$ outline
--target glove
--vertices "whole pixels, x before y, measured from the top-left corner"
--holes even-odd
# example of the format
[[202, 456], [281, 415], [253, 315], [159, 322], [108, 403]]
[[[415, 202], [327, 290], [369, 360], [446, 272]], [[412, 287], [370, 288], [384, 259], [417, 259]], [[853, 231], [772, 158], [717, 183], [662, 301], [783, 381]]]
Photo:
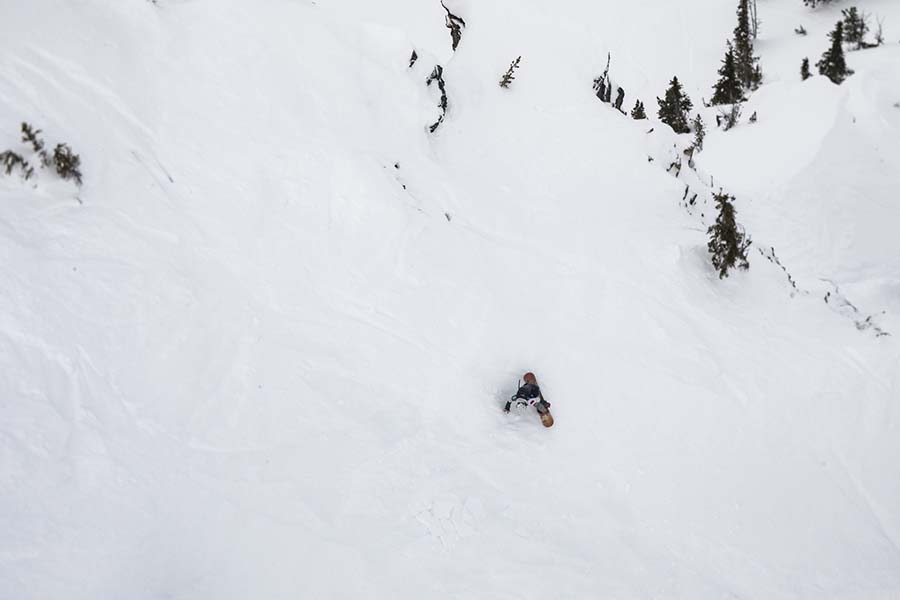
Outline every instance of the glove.
[[511, 402], [512, 401], [508, 401], [503, 409], [505, 413], [509, 413], [510, 412]]

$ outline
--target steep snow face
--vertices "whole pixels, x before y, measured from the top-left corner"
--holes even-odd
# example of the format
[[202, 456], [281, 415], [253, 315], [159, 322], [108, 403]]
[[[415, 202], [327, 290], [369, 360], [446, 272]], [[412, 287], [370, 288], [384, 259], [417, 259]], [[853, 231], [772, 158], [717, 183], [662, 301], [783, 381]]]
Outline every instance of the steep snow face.
[[[80, 190], [45, 171], [30, 181], [0, 176], [0, 365], [0, 589], [12, 598], [360, 598], [483, 597], [890, 598], [900, 594], [900, 480], [892, 476], [898, 463], [900, 243], [892, 230], [898, 219], [900, 79], [896, 44], [847, 56], [857, 74], [839, 88], [821, 78], [799, 83], [799, 59], [824, 48], [839, 6], [810, 12], [795, 2], [759, 3], [764, 25], [758, 45], [768, 82], [744, 108], [760, 120], [709, 136], [694, 170], [665, 171], [691, 141], [655, 121], [630, 121], [596, 99], [590, 85], [612, 55], [611, 79], [655, 114], [655, 98], [676, 73], [697, 104], [707, 95], [734, 21], [733, 7], [717, 0], [678, 2], [445, 2], [467, 24], [455, 53], [439, 2], [131, 2], [34, 0], [4, 5], [0, 32], [0, 149], [17, 148], [21, 120], [42, 127], [47, 143], [68, 142], [82, 156], [85, 181]], [[708, 261], [709, 194], [721, 185], [737, 196], [738, 217], [753, 237], [750, 271], [719, 281]], [[532, 413], [505, 415], [499, 410], [524, 370], [536, 371], [558, 423], [545, 431]], [[438, 86], [424, 81], [441, 64], [449, 105], [439, 129]], [[892, 2], [872, 0], [870, 8], [898, 24], [900, 11]], [[523, 62], [509, 91], [496, 82], [519, 54]], [[683, 207], [686, 186], [699, 200]]]

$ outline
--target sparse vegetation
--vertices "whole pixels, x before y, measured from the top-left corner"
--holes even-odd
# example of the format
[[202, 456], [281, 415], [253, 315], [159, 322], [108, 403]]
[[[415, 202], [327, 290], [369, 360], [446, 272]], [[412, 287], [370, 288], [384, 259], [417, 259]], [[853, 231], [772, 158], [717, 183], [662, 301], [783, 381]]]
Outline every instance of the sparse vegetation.
[[500, 87], [505, 88], [509, 88], [510, 85], [515, 78], [514, 72], [519, 68], [522, 57], [520, 54], [510, 65], [510, 66], [506, 72], [502, 77], [499, 83]]
[[719, 113], [716, 117], [717, 121], [717, 125], [725, 131], [730, 130], [738, 124], [742, 113], [742, 103], [738, 102], [727, 108], [720, 109]]
[[[47, 152], [44, 140], [40, 137], [41, 131], [24, 122], [21, 125], [22, 136], [21, 141], [29, 146], [33, 154], [37, 159], [41, 168], [52, 167], [61, 178], [74, 181], [78, 187], [82, 185], [81, 161], [79, 155], [73, 152], [67, 144], [61, 143], [56, 146], [52, 155]], [[31, 179], [35, 172], [34, 167], [22, 154], [12, 150], [8, 150], [0, 153], [0, 164], [7, 175], [11, 175], [17, 168], [26, 180]]]
[[4, 169], [6, 175], [11, 175], [14, 169], [18, 168], [23, 176], [26, 180], [30, 179], [33, 174], [33, 167], [20, 155], [12, 151], [5, 151], [0, 154], [0, 164]]
[[82, 174], [80, 170], [80, 156], [74, 153], [67, 144], [61, 143], [55, 147], [53, 155], [53, 163], [57, 173], [61, 178], [74, 181], [79, 187], [82, 183]]
[[445, 82], [443, 78], [443, 69], [441, 65], [436, 65], [430, 75], [426, 80], [426, 85], [430, 87], [432, 83], [436, 83], [440, 93], [440, 100], [438, 105], [441, 110], [441, 114], [436, 122], [429, 126], [429, 132], [434, 133], [442, 123], [446, 115], [448, 104]]

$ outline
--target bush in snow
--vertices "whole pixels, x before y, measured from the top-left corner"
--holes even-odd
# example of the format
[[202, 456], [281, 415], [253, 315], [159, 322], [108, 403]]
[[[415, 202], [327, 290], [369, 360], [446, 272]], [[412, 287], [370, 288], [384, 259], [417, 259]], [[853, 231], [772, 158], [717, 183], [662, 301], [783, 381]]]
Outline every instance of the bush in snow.
[[819, 73], [829, 78], [834, 83], [839, 84], [843, 82], [848, 76], [853, 74], [853, 71], [847, 68], [844, 54], [842, 46], [843, 36], [843, 22], [839, 21], [836, 25], [835, 29], [830, 35], [832, 43], [830, 47], [823, 55], [821, 59], [817, 62], [817, 66]]
[[810, 70], [809, 61], [808, 57], [803, 59], [801, 66], [801, 72], [800, 70], [802, 80], [804, 81], [810, 78], [811, 76]]
[[594, 79], [593, 84], [593, 88], [596, 93], [597, 98], [603, 102], [608, 103], [611, 101], [611, 91], [612, 85], [609, 79], [609, 72], [611, 60], [611, 53], [608, 53], [608, 58], [606, 68], [602, 75]]
[[709, 239], [708, 248], [712, 262], [719, 274], [720, 279], [725, 279], [733, 268], [748, 269], [749, 265], [746, 252], [752, 242], [736, 221], [736, 211], [734, 207], [734, 197], [721, 191], [713, 196], [719, 212], [715, 224], [708, 228]]
[[33, 175], [33, 167], [20, 155], [12, 151], [5, 151], [0, 154], [0, 165], [4, 168], [6, 175], [11, 175], [14, 169], [19, 168], [24, 178], [27, 180]]
[[64, 179], [69, 179], [74, 180], [79, 187], [82, 183], [82, 174], [80, 170], [80, 156], [74, 153], [68, 145], [61, 143], [54, 148], [53, 161], [57, 174]]
[[729, 40], [727, 43], [727, 52], [718, 73], [721, 77], [714, 87], [714, 93], [711, 99], [711, 105], [733, 104], [743, 100], [743, 92], [741, 83], [738, 78], [736, 68], [734, 53], [732, 44]]
[[635, 105], [631, 112], [631, 117], [636, 120], [643, 120], [647, 118], [644, 105], [642, 101], [637, 100]]
[[688, 113], [693, 107], [691, 100], [684, 92], [681, 84], [675, 75], [671, 81], [669, 87], [666, 92], [664, 99], [657, 98], [659, 109], [658, 115], [661, 121], [667, 124], [677, 133], [689, 133], [690, 129], [688, 125]]
[[[56, 146], [52, 155], [47, 152], [44, 141], [40, 137], [41, 130], [36, 129], [29, 124], [23, 122], [21, 126], [22, 136], [22, 142], [29, 144], [33, 152], [39, 159], [41, 168], [52, 166], [61, 178], [74, 180], [79, 187], [82, 183], [82, 174], [80, 170], [80, 157], [72, 151], [68, 145], [61, 143]], [[21, 155], [11, 150], [0, 153], [0, 163], [8, 176], [17, 167], [27, 181], [34, 173], [34, 169], [28, 161]]]
[[522, 57], [520, 56], [513, 61], [505, 74], [504, 74], [499, 83], [500, 87], [504, 88], [508, 88], [509, 86], [515, 78], [514, 71], [519, 68], [520, 62]]
[[727, 109], [720, 109], [719, 113], [716, 118], [718, 126], [722, 127], [726, 132], [738, 124], [742, 111], [742, 103], [736, 103]]
[[450, 30], [452, 43], [452, 50], [455, 51], [461, 39], [462, 33], [462, 29], [466, 27], [465, 21], [460, 17], [452, 13], [442, 2], [441, 4], [447, 14], [445, 18], [445, 25]]
[[833, 0], [803, 0], [804, 4], [805, 5], [814, 8], [819, 4], [826, 4], [831, 2]]
[[45, 167], [52, 165], [52, 161], [45, 149], [45, 143], [39, 136], [42, 130], [35, 130], [30, 124], [23, 122], [21, 125], [22, 137], [22, 141], [31, 145], [34, 152], [39, 156], [42, 166]]
[[624, 102], [625, 96], [625, 90], [621, 86], [617, 88], [617, 95], [616, 99], [614, 103], [614, 108], [620, 112], [624, 113], [622, 106]]
[[429, 131], [432, 133], [439, 127], [445, 118], [448, 106], [448, 98], [446, 93], [445, 82], [443, 78], [443, 70], [440, 65], [436, 65], [430, 76], [426, 80], [426, 85], [430, 87], [431, 83], [436, 83], [441, 95], [439, 103], [439, 107], [441, 110], [441, 115], [436, 122], [429, 126]]
[[795, 33], [799, 35], [805, 36], [808, 32], [802, 25], [797, 28], [794, 29]]

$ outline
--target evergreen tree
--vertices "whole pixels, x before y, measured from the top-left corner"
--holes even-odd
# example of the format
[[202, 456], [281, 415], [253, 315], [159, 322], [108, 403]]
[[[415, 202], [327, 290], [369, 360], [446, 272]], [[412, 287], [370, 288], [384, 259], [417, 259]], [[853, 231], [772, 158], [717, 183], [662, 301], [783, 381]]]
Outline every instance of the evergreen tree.
[[717, 269], [720, 279], [724, 279], [732, 268], [749, 269], [749, 263], [746, 252], [752, 242], [745, 234], [742, 228], [736, 223], [736, 211], [733, 204], [734, 197], [720, 191], [714, 198], [719, 213], [715, 223], [708, 230], [709, 235], [708, 250], [712, 257], [712, 264]]
[[722, 64], [718, 72], [720, 78], [714, 87], [714, 94], [711, 100], [712, 105], [732, 104], [742, 100], [743, 96], [742, 88], [736, 72], [734, 50], [730, 40], [727, 44], [728, 49]]
[[695, 136], [694, 141], [692, 145], [696, 152], [702, 151], [704, 142], [706, 135], [706, 129], [705, 124], [700, 114], [698, 113], [692, 122], [692, 126]]
[[675, 75], [670, 83], [664, 99], [657, 98], [659, 109], [658, 115], [661, 121], [667, 124], [677, 133], [689, 133], [690, 129], [688, 123], [688, 113], [694, 106], [689, 98], [684, 92], [681, 84]]
[[839, 21], [836, 25], [835, 30], [829, 35], [832, 42], [831, 46], [823, 55], [816, 65], [819, 71], [819, 73], [827, 77], [833, 82], [837, 84], [841, 84], [845, 78], [854, 73], [847, 68], [842, 46], [843, 34], [843, 22]]
[[737, 76], [744, 88], [754, 90], [758, 88], [762, 78], [761, 69], [757, 66], [758, 58], [753, 55], [753, 41], [750, 23], [750, 13], [749, 0], [739, 0], [738, 11], [738, 24], [734, 31], [734, 57]]
[[801, 77], [803, 81], [808, 80], [811, 76], [809, 62], [809, 58], [804, 58], [801, 65]]
[[856, 49], [861, 49], [864, 45], [864, 38], [869, 29], [867, 21], [869, 16], [864, 13], [860, 14], [856, 6], [841, 11], [844, 17], [843, 26], [844, 24], [844, 41], [856, 45]]
[[631, 112], [631, 117], [636, 120], [643, 120], [647, 118], [644, 105], [642, 101], [637, 100], [635, 105]]

